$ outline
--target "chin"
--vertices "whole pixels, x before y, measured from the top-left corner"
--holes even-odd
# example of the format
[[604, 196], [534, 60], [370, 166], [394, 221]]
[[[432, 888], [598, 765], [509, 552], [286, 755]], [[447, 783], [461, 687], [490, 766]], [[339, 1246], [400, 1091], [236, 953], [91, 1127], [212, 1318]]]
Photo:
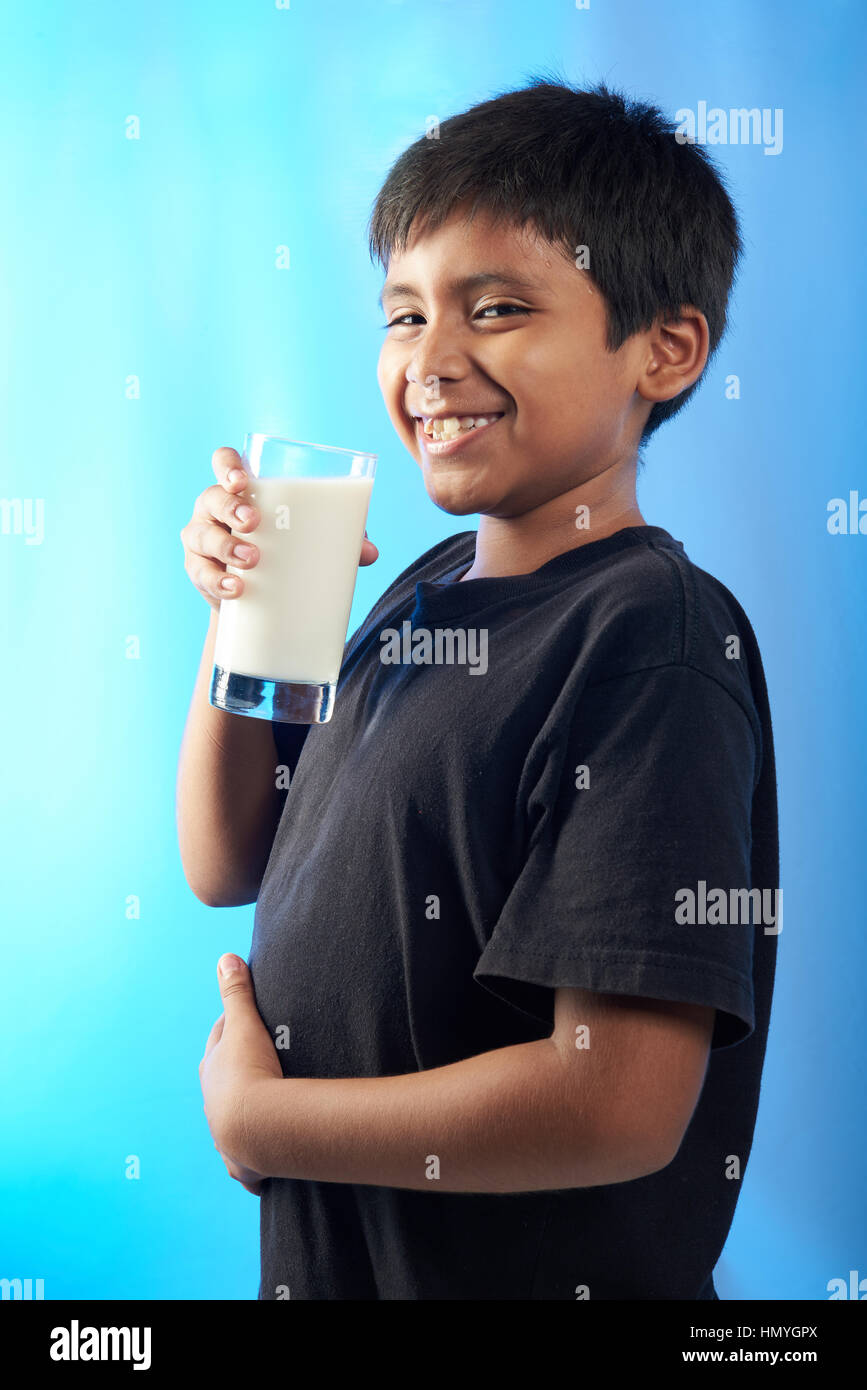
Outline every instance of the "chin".
[[426, 469], [423, 474], [426, 491], [432, 502], [443, 511], [458, 516], [471, 515], [484, 509], [486, 502], [494, 500], [486, 497], [477, 490], [467, 486], [467, 479], [453, 476], [447, 477], [433, 475]]
[[432, 502], [441, 510], [451, 515], [460, 516], [472, 515], [480, 510], [478, 502], [457, 497], [453, 495], [440, 493], [436, 490], [428, 489], [428, 494]]

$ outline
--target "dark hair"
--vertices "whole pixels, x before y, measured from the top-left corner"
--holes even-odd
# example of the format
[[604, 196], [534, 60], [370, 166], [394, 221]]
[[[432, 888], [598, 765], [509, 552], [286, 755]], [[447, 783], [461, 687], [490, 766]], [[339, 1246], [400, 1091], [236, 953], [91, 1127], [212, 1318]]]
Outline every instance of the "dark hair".
[[[680, 307], [689, 303], [704, 313], [709, 327], [709, 362], [725, 332], [727, 303], [742, 248], [737, 215], [718, 169], [702, 146], [676, 140], [675, 127], [659, 109], [598, 84], [583, 91], [541, 75], [522, 88], [500, 94], [442, 122], [436, 138], [420, 137], [397, 158], [376, 198], [369, 222], [369, 252], [385, 269], [394, 250], [403, 251], [417, 215], [427, 231], [437, 229], [463, 201], [472, 197], [471, 218], [479, 207], [519, 228], [531, 224], [574, 263], [577, 245], [589, 247], [588, 272], [607, 304], [607, 350], [616, 351], [630, 335], [649, 328], [659, 314], [675, 318]], [[702, 380], [672, 400], [654, 404], [640, 439], [643, 444], [662, 422], [681, 410]]]

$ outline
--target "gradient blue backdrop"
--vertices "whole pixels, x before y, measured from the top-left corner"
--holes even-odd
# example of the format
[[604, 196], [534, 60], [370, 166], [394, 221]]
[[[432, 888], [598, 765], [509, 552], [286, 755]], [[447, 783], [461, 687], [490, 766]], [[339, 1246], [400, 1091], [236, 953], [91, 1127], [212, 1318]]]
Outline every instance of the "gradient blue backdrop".
[[[583, 11], [567, 0], [292, 0], [291, 7], [221, 1], [126, 5], [99, 3], [6, 7], [0, 25], [0, 112], [4, 194], [0, 326], [3, 402], [2, 497], [45, 499], [44, 539], [0, 534], [4, 602], [3, 1031], [1, 1277], [44, 1278], [46, 1298], [256, 1298], [259, 1205], [223, 1172], [203, 1117], [196, 1065], [220, 1007], [214, 965], [222, 951], [248, 952], [254, 909], [208, 909], [194, 898], [181, 872], [173, 811], [177, 756], [208, 613], [184, 574], [179, 533], [211, 475], [211, 451], [254, 429], [379, 453], [369, 526], [382, 558], [359, 576], [350, 631], [404, 565], [440, 538], [477, 522], [440, 513], [427, 498], [416, 466], [395, 438], [376, 384], [381, 273], [367, 259], [365, 224], [377, 188], [397, 153], [439, 119], [524, 81], [535, 68], [558, 62], [571, 81], [601, 79], [673, 111], [698, 104], [784, 109], [784, 150], [768, 157], [760, 146], [716, 146], [743, 218], [747, 249], [726, 343], [696, 400], [650, 444], [639, 490], [644, 517], [665, 527], [746, 606], [763, 650], [777, 734], [785, 911], [774, 1013], [755, 1146], [717, 1280], [721, 1297], [826, 1299], [828, 1279], [867, 1269], [864, 1210], [864, 643], [866, 536], [827, 533], [828, 500], [867, 488], [860, 428], [863, 234], [863, 6], [857, 4], [595, 0]], [[741, 378], [740, 400], [725, 399], [728, 374]], [[131, 1154], [141, 1157], [141, 1178], [124, 1176]], [[290, 247], [290, 268], [275, 268], [279, 245]], [[140, 638], [140, 658], [126, 658], [128, 636]], [[129, 376], [140, 378], [140, 399], [127, 398]], [[134, 114], [141, 138], [125, 138]]]

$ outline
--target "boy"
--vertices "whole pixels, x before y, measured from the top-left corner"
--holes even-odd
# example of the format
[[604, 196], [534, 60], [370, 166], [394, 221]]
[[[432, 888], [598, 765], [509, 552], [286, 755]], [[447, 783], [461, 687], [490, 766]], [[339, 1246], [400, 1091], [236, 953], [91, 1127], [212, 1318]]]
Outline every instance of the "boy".
[[741, 245], [735, 211], [705, 151], [679, 142], [660, 112], [599, 87], [586, 92], [538, 80], [442, 123], [438, 140], [420, 139], [397, 160], [372, 210], [371, 249], [385, 267], [386, 334], [377, 374], [390, 416], [437, 506], [455, 516], [480, 513], [479, 528], [437, 543], [397, 577], [347, 644], [333, 719], [327, 727], [272, 726], [279, 758], [293, 773], [258, 894], [250, 963], [224, 988], [225, 1012], [199, 1069], [214, 1137], [261, 1193], [261, 1299], [715, 1299], [712, 1271], [727, 1236], [752, 1140], [768, 1026], [778, 926], [756, 909], [779, 885], [773, 736], [759, 650], [747, 617], [727, 589], [689, 561], [680, 542], [642, 517], [634, 492], [639, 446], [690, 397], [720, 340]]

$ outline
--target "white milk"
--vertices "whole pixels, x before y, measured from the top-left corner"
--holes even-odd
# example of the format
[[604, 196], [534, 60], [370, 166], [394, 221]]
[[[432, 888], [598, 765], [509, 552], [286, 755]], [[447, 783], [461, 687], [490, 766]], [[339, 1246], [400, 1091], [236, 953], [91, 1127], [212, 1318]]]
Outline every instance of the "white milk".
[[341, 664], [373, 478], [352, 476], [256, 478], [250, 483], [242, 496], [258, 507], [262, 517], [255, 531], [232, 534], [257, 545], [261, 557], [250, 571], [229, 564], [228, 571], [243, 576], [244, 594], [221, 603], [214, 661], [226, 671], [273, 680], [316, 683], [336, 682]]

